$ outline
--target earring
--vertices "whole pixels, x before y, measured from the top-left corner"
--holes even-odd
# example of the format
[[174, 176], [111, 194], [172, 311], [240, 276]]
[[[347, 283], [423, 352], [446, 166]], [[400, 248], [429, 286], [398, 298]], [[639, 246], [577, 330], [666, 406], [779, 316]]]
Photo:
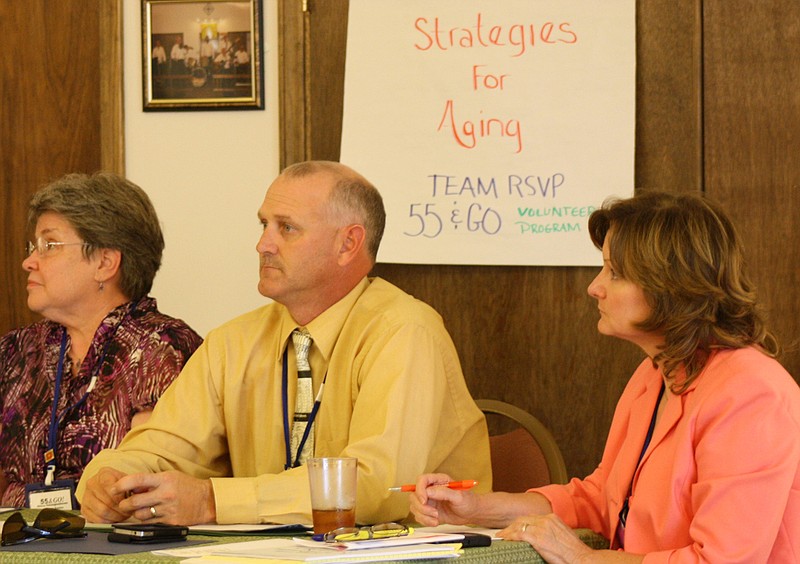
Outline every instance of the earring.
[[104, 281], [100, 281], [99, 284], [99, 291], [104, 291]]

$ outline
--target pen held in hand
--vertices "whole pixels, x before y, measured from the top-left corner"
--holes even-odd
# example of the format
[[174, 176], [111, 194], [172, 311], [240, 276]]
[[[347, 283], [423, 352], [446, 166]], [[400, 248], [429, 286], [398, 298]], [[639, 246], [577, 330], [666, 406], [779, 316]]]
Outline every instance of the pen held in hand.
[[[460, 481], [453, 481], [445, 483], [435, 484], [430, 485], [442, 485], [455, 490], [467, 490], [479, 484], [476, 480], [462, 480]], [[389, 487], [389, 491], [404, 492], [413, 492], [417, 490], [414, 484]]]

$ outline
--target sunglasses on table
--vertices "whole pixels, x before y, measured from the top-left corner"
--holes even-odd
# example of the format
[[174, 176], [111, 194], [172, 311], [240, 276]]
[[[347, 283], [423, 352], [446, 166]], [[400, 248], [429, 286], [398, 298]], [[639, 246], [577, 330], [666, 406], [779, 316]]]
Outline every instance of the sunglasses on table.
[[409, 535], [414, 530], [406, 526], [398, 523], [384, 523], [367, 527], [346, 527], [338, 528], [324, 534], [323, 540], [328, 543], [357, 541], [361, 540], [382, 539]]
[[0, 545], [7, 546], [25, 543], [40, 539], [59, 539], [85, 537], [86, 533], [83, 530], [86, 522], [82, 516], [57, 509], [44, 508], [38, 513], [32, 525], [28, 525], [21, 512], [17, 511], [7, 516], [0, 515]]

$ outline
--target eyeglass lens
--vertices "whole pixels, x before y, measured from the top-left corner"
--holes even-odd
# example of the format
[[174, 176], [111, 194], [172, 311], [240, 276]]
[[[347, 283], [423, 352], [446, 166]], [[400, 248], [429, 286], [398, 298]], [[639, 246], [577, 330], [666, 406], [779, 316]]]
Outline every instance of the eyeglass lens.
[[38, 237], [35, 242], [28, 241], [26, 245], [27, 256], [32, 255], [34, 251], [38, 251], [41, 256], [46, 256], [52, 249], [68, 246], [85, 246], [88, 244], [84, 242], [69, 242], [47, 241], [40, 237]]
[[43, 530], [53, 533], [58, 532], [65, 534], [80, 532], [85, 527], [85, 520], [82, 516], [55, 509], [45, 508], [40, 511], [34, 522], [34, 527]]
[[384, 523], [368, 527], [354, 528], [341, 528], [331, 531], [325, 535], [325, 542], [347, 541], [360, 540], [377, 539], [398, 536], [403, 536], [409, 534], [409, 528], [399, 523]]
[[32, 241], [28, 241], [26, 245], [26, 250], [28, 256], [32, 255], [34, 251], [38, 251], [40, 255], [44, 256], [53, 248], [56, 246], [40, 237], [39, 237]]
[[78, 515], [55, 509], [41, 509], [32, 526], [28, 526], [21, 513], [17, 512], [12, 514], [4, 521], [0, 521], [0, 543], [4, 546], [25, 543], [41, 538], [69, 538], [86, 536], [82, 530], [85, 525], [84, 518]]
[[25, 538], [26, 534], [23, 530], [27, 525], [21, 514], [18, 512], [11, 514], [5, 521], [0, 522], [0, 544], [6, 546], [16, 544], [20, 542]]

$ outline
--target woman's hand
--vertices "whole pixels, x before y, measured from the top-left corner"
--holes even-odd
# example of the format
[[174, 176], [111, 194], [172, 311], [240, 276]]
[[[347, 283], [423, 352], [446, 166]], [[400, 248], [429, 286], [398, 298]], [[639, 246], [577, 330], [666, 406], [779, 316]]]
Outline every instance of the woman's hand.
[[517, 517], [523, 515], [548, 514], [554, 511], [548, 500], [541, 494], [533, 492], [518, 493], [494, 492], [480, 494], [470, 491], [449, 489], [445, 484], [452, 480], [447, 474], [427, 474], [419, 477], [416, 486], [416, 491], [411, 495], [410, 506], [416, 520], [426, 526], [435, 526], [446, 523], [460, 525], [465, 524], [478, 525], [490, 528], [502, 528], [507, 526]]
[[553, 513], [543, 515], [533, 515], [517, 518], [507, 527], [499, 532], [498, 536], [508, 540], [518, 540], [528, 542], [541, 556], [545, 561], [551, 564], [582, 564], [595, 563], [599, 564], [608, 563], [630, 564], [641, 563], [643, 556], [619, 551], [603, 550], [594, 550], [582, 542], [575, 532]]
[[416, 491], [410, 494], [410, 507], [418, 523], [427, 526], [436, 526], [443, 523], [458, 524], [471, 524], [477, 504], [477, 495], [470, 491], [449, 489], [445, 484], [453, 480], [450, 476], [443, 474], [426, 474], [419, 477], [416, 483]]
[[519, 540], [527, 542], [550, 564], [566, 563], [576, 563], [581, 562], [581, 558], [589, 558], [594, 551], [582, 542], [572, 529], [566, 526], [562, 520], [552, 513], [545, 515], [536, 515], [520, 517], [504, 529], [499, 532], [498, 536], [508, 540]]

